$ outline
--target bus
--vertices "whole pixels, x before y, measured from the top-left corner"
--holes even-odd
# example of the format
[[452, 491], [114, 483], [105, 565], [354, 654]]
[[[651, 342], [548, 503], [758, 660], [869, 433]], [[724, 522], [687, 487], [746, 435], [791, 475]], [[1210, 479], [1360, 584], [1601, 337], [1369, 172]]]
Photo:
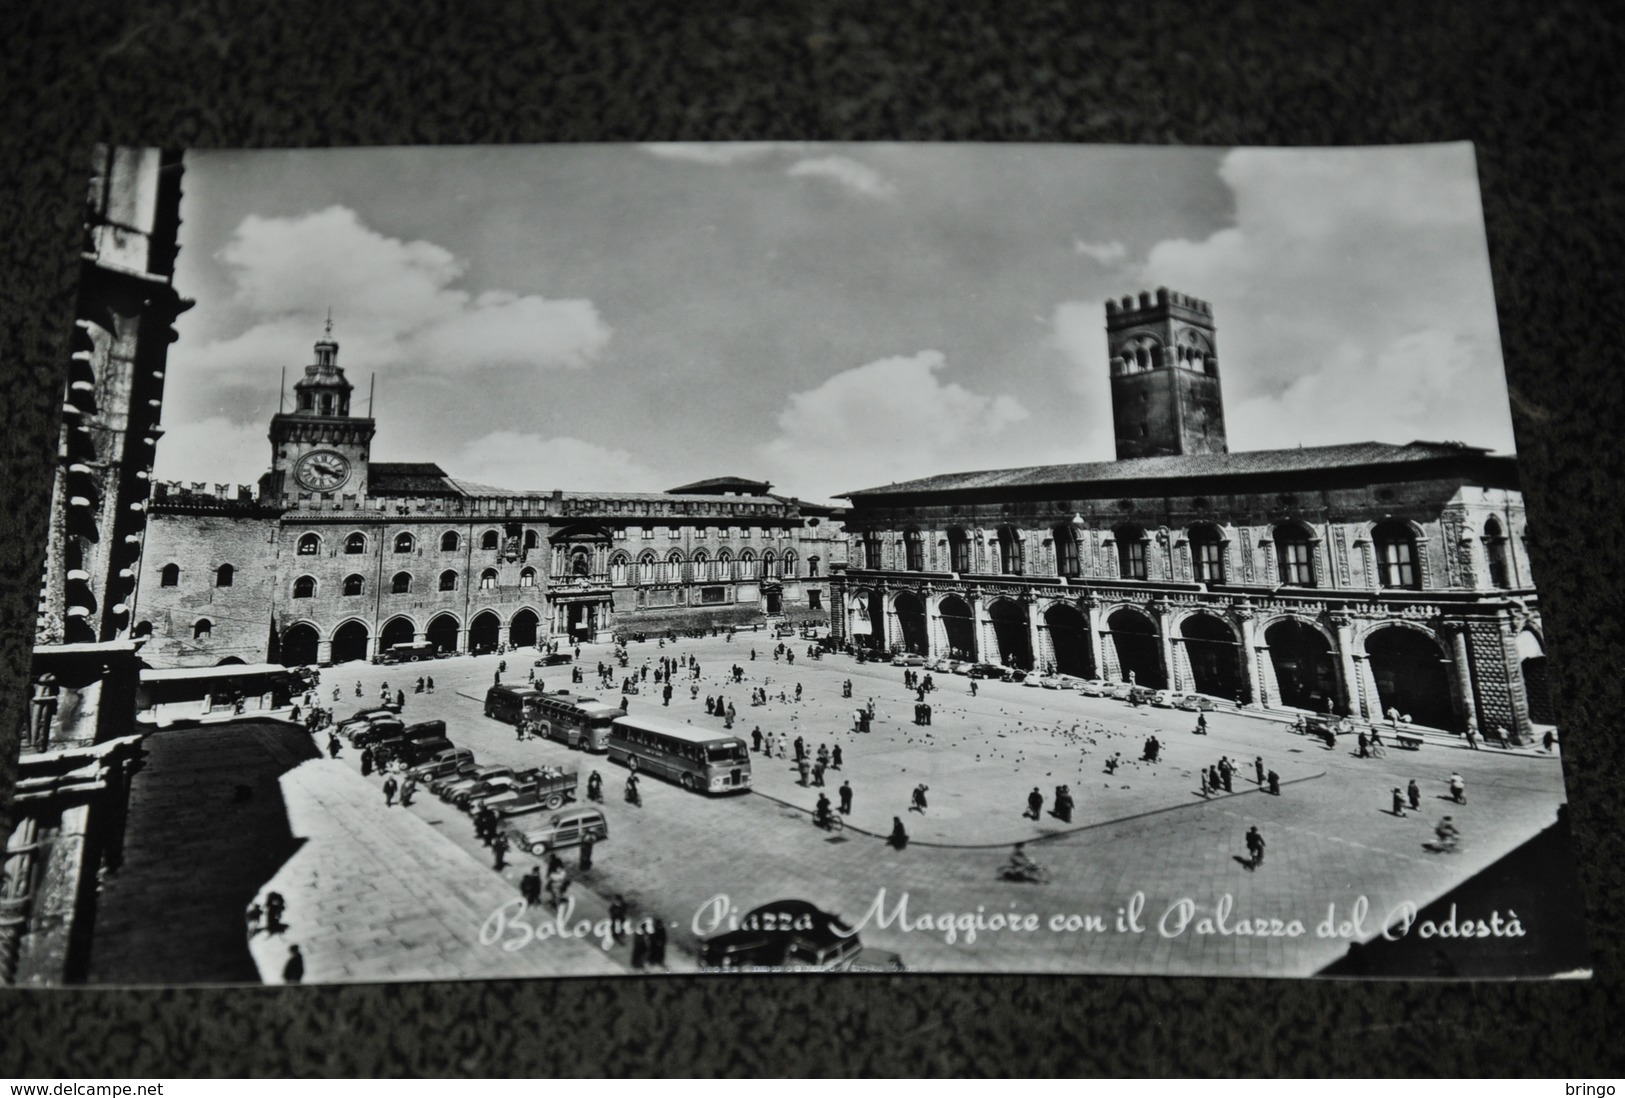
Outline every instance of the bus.
[[484, 702], [484, 716], [516, 725], [525, 717], [533, 714], [535, 703], [543, 695], [532, 686], [496, 684], [489, 689]]
[[543, 694], [528, 707], [540, 735], [595, 754], [607, 753], [611, 721], [625, 714], [625, 710], [590, 697], [578, 696], [564, 690]]
[[609, 732], [608, 751], [610, 759], [636, 770], [673, 781], [691, 791], [711, 793], [747, 791], [750, 787], [751, 765], [747, 744], [741, 737], [711, 731], [669, 719], [625, 715], [614, 719]]

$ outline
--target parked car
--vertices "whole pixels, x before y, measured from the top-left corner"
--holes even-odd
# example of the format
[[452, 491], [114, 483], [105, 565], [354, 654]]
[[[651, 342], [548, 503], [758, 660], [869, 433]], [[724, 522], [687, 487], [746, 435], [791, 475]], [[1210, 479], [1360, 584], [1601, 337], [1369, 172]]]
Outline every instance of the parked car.
[[1000, 674], [999, 677], [1001, 681], [1019, 683], [1025, 683], [1030, 673], [1018, 668], [1011, 668], [999, 667]]
[[1109, 683], [1109, 690], [1106, 695], [1116, 700], [1129, 701], [1133, 692], [1138, 688], [1126, 682]]
[[1175, 695], [1169, 690], [1154, 690], [1149, 700], [1151, 705], [1158, 708], [1174, 708], [1175, 702]]
[[926, 663], [925, 657], [918, 655], [905, 653], [897, 656], [892, 660], [892, 665], [902, 667], [924, 667]]
[[1094, 697], [1110, 696], [1110, 684], [1100, 679], [1080, 680], [1076, 687], [1077, 692], [1085, 696]]
[[431, 641], [396, 643], [385, 651], [378, 662], [386, 664], [394, 664], [433, 659], [439, 655], [438, 646]]
[[406, 726], [398, 718], [390, 717], [369, 722], [365, 724], [352, 726], [349, 735], [350, 742], [357, 748], [378, 744], [386, 740], [403, 736]]
[[512, 790], [522, 791], [535, 785], [541, 778], [541, 768], [531, 768], [508, 775], [497, 775], [477, 781], [466, 789], [462, 789], [452, 795], [449, 802], [460, 808], [469, 806], [477, 799]]
[[366, 741], [373, 745], [375, 758], [382, 763], [398, 756], [403, 746], [437, 740], [449, 742], [446, 736], [446, 726], [444, 720], [433, 720], [405, 726], [396, 731], [387, 732]]
[[337, 723], [335, 732], [346, 739], [351, 739], [355, 733], [380, 720], [397, 721], [398, 717], [393, 710], [381, 708], [370, 708], [361, 710]]
[[1213, 711], [1218, 707], [1212, 699], [1202, 695], [1193, 693], [1183, 695], [1176, 699], [1176, 707], [1182, 710], [1197, 712]]
[[1146, 687], [1135, 685], [1130, 688], [1126, 700], [1132, 705], [1150, 705], [1159, 691]]
[[436, 758], [456, 750], [455, 744], [446, 737], [434, 737], [425, 739], [404, 741], [393, 747], [389, 754], [391, 760], [400, 762], [407, 767], [411, 767], [430, 759]]
[[508, 816], [519, 816], [544, 810], [556, 810], [578, 798], [579, 778], [577, 771], [561, 771], [544, 769], [543, 777], [523, 790], [503, 795], [495, 804], [489, 799], [485, 802], [501, 815]]
[[1083, 680], [1076, 676], [1063, 673], [1049, 676], [1056, 684], [1055, 689], [1075, 691]]
[[700, 958], [703, 967], [717, 969], [792, 968], [842, 972], [854, 968], [864, 951], [859, 934], [843, 920], [804, 900], [784, 899], [757, 907], [740, 918], [738, 928], [714, 935], [701, 941]]
[[534, 666], [541, 667], [573, 664], [573, 656], [568, 653], [559, 652], [545, 655], [534, 661]]
[[430, 791], [448, 803], [456, 793], [488, 778], [503, 775], [510, 775], [514, 772], [512, 767], [487, 765], [479, 767], [458, 777], [438, 780], [430, 784]]
[[472, 750], [464, 748], [453, 749], [414, 766], [409, 770], [407, 776], [420, 784], [425, 784], [460, 770], [472, 770], [478, 765]]
[[608, 837], [607, 821], [602, 809], [590, 805], [566, 809], [546, 817], [524, 817], [521, 823], [509, 829], [507, 833], [511, 846], [538, 856], [566, 847], [579, 845], [585, 836], [591, 836], [596, 843], [606, 841]]
[[999, 680], [1003, 678], [1004, 669], [997, 665], [982, 663], [976, 663], [968, 666], [965, 672], [971, 679], [978, 679]]

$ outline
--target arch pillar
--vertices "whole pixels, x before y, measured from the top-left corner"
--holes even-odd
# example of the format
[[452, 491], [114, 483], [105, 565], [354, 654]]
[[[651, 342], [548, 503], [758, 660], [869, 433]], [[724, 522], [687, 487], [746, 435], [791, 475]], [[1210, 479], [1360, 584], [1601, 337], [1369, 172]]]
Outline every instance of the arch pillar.
[[1354, 715], [1361, 713], [1359, 681], [1355, 666], [1354, 654], [1353, 621], [1347, 614], [1328, 614], [1329, 623], [1333, 626], [1336, 645], [1340, 701], [1344, 715]]
[[1249, 699], [1246, 703], [1246, 708], [1265, 708], [1261, 664], [1261, 647], [1258, 642], [1256, 615], [1250, 608], [1240, 608], [1231, 615], [1239, 626], [1241, 655], [1248, 684]]
[[1474, 699], [1467, 635], [1468, 623], [1460, 621], [1441, 622], [1441, 628], [1449, 635], [1452, 667], [1453, 701], [1458, 720], [1481, 736], [1484, 730], [1480, 724]]
[[1353, 655], [1361, 703], [1361, 716], [1377, 723], [1383, 719], [1374, 671], [1371, 666], [1369, 655], [1363, 649], [1362, 643], [1362, 650]]
[[1171, 690], [1175, 681], [1175, 659], [1172, 642], [1169, 634], [1170, 608], [1166, 601], [1158, 600], [1150, 603], [1151, 616], [1157, 631], [1159, 658], [1163, 681]]
[[1041, 627], [1039, 623], [1041, 616], [1037, 600], [1024, 600], [1021, 604], [1026, 611], [1029, 638], [1029, 649], [1032, 661], [1032, 671], [1042, 673], [1046, 664], [1053, 665], [1053, 652], [1047, 645], [1049, 632], [1047, 623]]
[[328, 664], [332, 662], [331, 657], [331, 643], [330, 639], [319, 636], [317, 644], [317, 662], [321, 664]]
[[1188, 648], [1184, 636], [1175, 636], [1171, 638], [1172, 654], [1170, 689], [1178, 693], [1193, 693], [1196, 689], [1194, 672], [1190, 663]]
[[926, 615], [927, 659], [934, 660], [940, 658], [946, 647], [945, 627], [942, 622], [940, 607], [941, 600], [944, 596], [928, 592], [924, 599]]

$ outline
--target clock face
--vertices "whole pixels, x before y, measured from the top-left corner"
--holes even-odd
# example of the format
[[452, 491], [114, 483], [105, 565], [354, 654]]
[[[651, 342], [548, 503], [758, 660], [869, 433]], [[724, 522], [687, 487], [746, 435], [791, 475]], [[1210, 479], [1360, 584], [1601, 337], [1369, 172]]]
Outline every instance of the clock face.
[[336, 490], [347, 482], [351, 473], [350, 461], [342, 455], [334, 451], [324, 450], [310, 453], [301, 458], [295, 466], [294, 477], [300, 485], [312, 491], [330, 492]]

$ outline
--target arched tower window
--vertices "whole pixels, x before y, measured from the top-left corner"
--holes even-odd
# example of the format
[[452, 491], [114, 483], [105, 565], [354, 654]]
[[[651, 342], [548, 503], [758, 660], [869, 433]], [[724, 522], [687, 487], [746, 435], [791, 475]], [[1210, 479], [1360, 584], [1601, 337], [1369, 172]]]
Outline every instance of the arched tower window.
[[536, 550], [539, 546], [539, 537], [537, 531], [533, 529], [525, 529], [523, 536], [523, 548], [526, 550]]
[[495, 530], [487, 530], [481, 534], [480, 547], [481, 550], [495, 550], [499, 548], [499, 533]]
[[396, 535], [394, 542], [394, 552], [398, 554], [408, 554], [413, 552], [415, 548], [415, 540], [410, 533], [403, 532]]
[[358, 531], [347, 536], [344, 552], [348, 555], [359, 555], [366, 553], [367, 541], [366, 536]]
[[208, 639], [212, 632], [212, 622], [208, 619], [200, 619], [194, 624], [193, 631], [194, 640], [201, 640]]
[[343, 595], [347, 597], [355, 597], [363, 594], [365, 583], [363, 576], [359, 574], [351, 574], [344, 579], [343, 586]]
[[482, 571], [479, 582], [480, 589], [485, 590], [491, 590], [497, 587], [498, 572], [494, 569], [489, 568]]
[[321, 541], [320, 536], [312, 532], [302, 535], [297, 541], [297, 555], [315, 555], [319, 553]]
[[457, 587], [458, 573], [454, 570], [445, 570], [439, 575], [438, 582], [438, 589], [443, 592], [448, 591], [455, 591]]
[[296, 599], [314, 598], [316, 591], [316, 579], [308, 574], [297, 578], [294, 582], [291, 596]]
[[1413, 530], [1406, 522], [1391, 521], [1379, 524], [1373, 529], [1372, 538], [1376, 551], [1380, 587], [1418, 589], [1421, 585], [1417, 563], [1416, 544]]
[[534, 568], [527, 567], [521, 570], [520, 577], [520, 587], [535, 587], [536, 572]]
[[178, 586], [180, 571], [178, 564], [170, 563], [163, 566], [160, 572], [160, 587], [173, 587]]
[[964, 528], [955, 526], [948, 529], [947, 534], [950, 556], [950, 570], [956, 573], [968, 573], [972, 571], [972, 559], [970, 539]]
[[403, 571], [395, 574], [391, 581], [391, 594], [402, 594], [411, 593], [412, 577], [410, 572]]
[[215, 585], [218, 588], [232, 587], [234, 579], [234, 568], [229, 564], [223, 564], [216, 570]]
[[460, 546], [460, 538], [457, 532], [453, 531], [447, 531], [442, 536], [440, 540], [440, 547], [442, 552], [453, 552], [458, 550]]

